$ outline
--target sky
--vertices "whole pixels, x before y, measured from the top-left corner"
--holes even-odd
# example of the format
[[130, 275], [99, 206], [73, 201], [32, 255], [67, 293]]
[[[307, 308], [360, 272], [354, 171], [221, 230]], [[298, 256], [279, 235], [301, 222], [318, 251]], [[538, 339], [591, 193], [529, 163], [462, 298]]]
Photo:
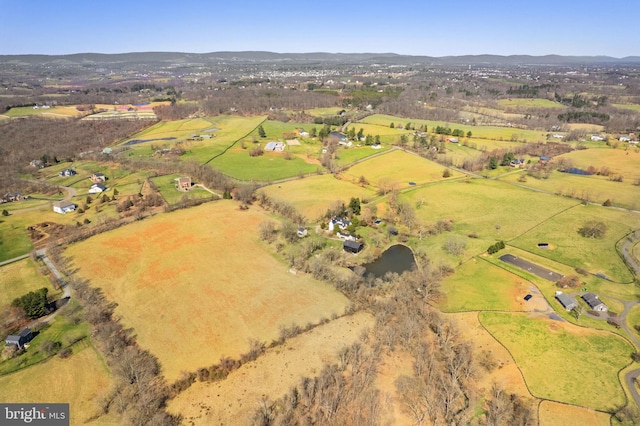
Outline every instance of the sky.
[[306, 52], [359, 53], [367, 52], [435, 56], [482, 54], [575, 55], [640, 56], [640, 33], [635, 22], [640, 14], [640, 0], [531, 0], [524, 2], [517, 0], [398, 0], [382, 2], [378, 0], [315, 0], [226, 1], [212, 0], [114, 0], [104, 1], [82, 0], [0, 0], [0, 54], [29, 54], [118, 53], [152, 51], [205, 52], [258, 50], [286, 53]]

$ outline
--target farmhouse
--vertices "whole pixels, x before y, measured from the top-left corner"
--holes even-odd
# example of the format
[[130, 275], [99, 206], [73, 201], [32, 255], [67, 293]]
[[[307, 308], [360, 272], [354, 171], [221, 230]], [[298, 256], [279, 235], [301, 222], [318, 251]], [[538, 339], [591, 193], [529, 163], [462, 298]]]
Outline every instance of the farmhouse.
[[510, 166], [510, 167], [515, 168], [520, 168], [524, 167], [525, 161], [524, 159], [515, 159], [511, 161]]
[[306, 228], [302, 226], [299, 226], [297, 232], [297, 236], [301, 238], [307, 236], [308, 232]]
[[65, 201], [59, 201], [54, 203], [53, 204], [53, 211], [61, 214], [65, 214], [68, 212], [73, 211], [76, 209], [76, 205], [72, 203]]
[[581, 296], [583, 300], [587, 303], [591, 310], [602, 312], [608, 311], [608, 307], [598, 298], [598, 296], [593, 293], [586, 293]]
[[363, 249], [364, 245], [363, 243], [355, 241], [348, 240], [343, 242], [343, 249], [348, 252], [353, 253], [358, 253]]
[[560, 292], [557, 292], [555, 297], [565, 309], [565, 310], [570, 311], [578, 306], [577, 301], [572, 297]]
[[0, 201], [2, 203], [19, 201], [23, 199], [22, 195], [20, 193], [16, 192], [8, 192], [10, 193], [5, 194]]
[[29, 328], [25, 328], [17, 335], [11, 335], [7, 336], [6, 340], [6, 346], [16, 346], [20, 349], [24, 348], [24, 345], [30, 342], [33, 338], [32, 332]]
[[334, 230], [336, 226], [341, 230], [345, 229], [350, 225], [350, 221], [348, 219], [341, 217], [335, 217], [330, 220], [328, 227], [329, 231], [333, 231]]
[[68, 177], [76, 175], [78, 173], [74, 170], [68, 168], [61, 171], [60, 171], [58, 175], [62, 177]]
[[89, 193], [99, 193], [104, 192], [107, 188], [103, 185], [99, 183], [94, 183], [90, 188], [88, 192]]
[[632, 139], [628, 136], [620, 136], [619, 139], [619, 141], [624, 142], [630, 142], [631, 140]]
[[346, 142], [348, 139], [346, 135], [342, 133], [334, 131], [329, 133], [328, 137], [337, 139], [340, 142]]
[[339, 230], [336, 234], [337, 237], [342, 240], [349, 241], [355, 241], [356, 239], [356, 237], [348, 233], [344, 233], [340, 231]]
[[192, 186], [191, 178], [189, 177], [180, 177], [179, 179], [178, 177], [177, 188], [179, 191], [183, 191], [185, 192], [190, 190]]
[[593, 134], [592, 136], [591, 134], [591, 140], [594, 141], [602, 141], [606, 139], [602, 136]]
[[90, 178], [90, 180], [94, 183], [102, 183], [106, 181], [106, 176], [102, 173], [93, 173]]

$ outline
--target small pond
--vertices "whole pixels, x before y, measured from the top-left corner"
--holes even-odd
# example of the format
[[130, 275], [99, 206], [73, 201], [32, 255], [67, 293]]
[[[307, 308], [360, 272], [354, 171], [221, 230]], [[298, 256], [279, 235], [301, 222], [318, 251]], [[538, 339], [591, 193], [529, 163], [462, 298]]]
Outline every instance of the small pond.
[[379, 258], [368, 264], [364, 265], [366, 270], [365, 276], [371, 274], [375, 277], [379, 278], [383, 277], [387, 272], [391, 272], [400, 274], [411, 269], [416, 263], [412, 250], [408, 246], [398, 244], [392, 246], [383, 252]]

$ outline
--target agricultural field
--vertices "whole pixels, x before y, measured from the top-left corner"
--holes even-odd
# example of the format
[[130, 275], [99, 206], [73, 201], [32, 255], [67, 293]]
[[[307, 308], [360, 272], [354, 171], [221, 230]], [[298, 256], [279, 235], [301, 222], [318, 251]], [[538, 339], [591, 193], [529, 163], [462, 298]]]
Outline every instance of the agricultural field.
[[640, 330], [635, 328], [637, 325], [640, 329], [640, 305], [634, 305], [629, 311], [626, 318], [626, 323], [629, 328], [635, 336], [640, 338]]
[[316, 172], [323, 168], [313, 161], [308, 161], [304, 158], [299, 156], [292, 156], [287, 160], [283, 152], [266, 152], [262, 155], [254, 157], [249, 156], [249, 149], [236, 148], [234, 147], [226, 152], [222, 155], [212, 160], [209, 164], [215, 168], [228, 175], [239, 180], [265, 182], [298, 176]]
[[[482, 312], [479, 317], [484, 327], [509, 350], [520, 368], [531, 392], [534, 396], [595, 409], [611, 411], [624, 404], [626, 400], [624, 392], [617, 377], [618, 371], [630, 363], [629, 354], [633, 349], [628, 342], [619, 337], [607, 332], [582, 328], [565, 322], [538, 317], [533, 317], [525, 313], [508, 313]], [[588, 371], [589, 385], [575, 386], [583, 382]]]
[[[445, 180], [443, 179], [443, 173], [446, 168], [441, 165], [413, 154], [408, 153], [400, 150], [394, 150], [360, 163], [346, 170], [343, 174], [346, 178], [351, 179], [357, 183], [362, 175], [372, 185], [379, 187], [381, 182], [386, 184], [385, 180], [399, 189], [411, 187], [409, 182], [413, 182], [417, 185]], [[460, 173], [450, 170], [450, 178], [460, 177]]]
[[[395, 128], [391, 128], [388, 124], [387, 126], [376, 124], [369, 124], [365, 122], [358, 122], [350, 124], [349, 128], [353, 128], [357, 134], [362, 128], [364, 136], [369, 135], [373, 136], [380, 135], [382, 141], [391, 143], [394, 142], [399, 142], [401, 136], [404, 135], [410, 136], [413, 134], [413, 130], [407, 130]], [[399, 121], [395, 123], [396, 126], [406, 124]]]
[[622, 148], [615, 149], [609, 148], [578, 150], [565, 154], [559, 157], [570, 160], [573, 166], [586, 171], [591, 165], [598, 172], [605, 168], [609, 169], [611, 176], [623, 176], [624, 181], [631, 183], [640, 179], [640, 169], [637, 164], [640, 164], [640, 148], [628, 147], [625, 143]]
[[294, 275], [288, 272], [288, 267], [271, 256], [258, 239], [258, 225], [270, 217], [255, 208], [242, 212], [234, 201], [220, 201], [162, 215], [99, 235], [69, 247], [66, 252], [81, 275], [103, 290], [108, 299], [117, 302], [116, 315], [121, 316], [125, 326], [134, 328], [139, 344], [159, 358], [163, 374], [171, 383], [184, 370], [190, 371], [217, 363], [222, 356], [237, 358], [249, 349], [249, 338], [269, 343], [279, 337], [279, 327], [295, 324], [303, 326], [344, 312], [349, 300], [328, 284], [319, 282], [306, 275]]
[[2, 114], [3, 116], [11, 118], [31, 116], [39, 116], [57, 118], [62, 118], [79, 117], [83, 114], [74, 107], [76, 106], [53, 106], [49, 108], [39, 108], [35, 109], [30, 106], [26, 107], [14, 107]]
[[566, 109], [565, 106], [557, 102], [546, 99], [540, 98], [514, 98], [510, 99], [504, 99], [498, 100], [498, 105], [503, 108], [508, 109], [513, 109], [517, 110], [524, 109]]
[[[576, 268], [583, 268], [593, 273], [603, 273], [614, 281], [626, 283], [631, 281], [633, 277], [615, 250], [615, 245], [617, 241], [633, 229], [640, 227], [640, 215], [629, 212], [597, 206], [590, 205], [576, 207], [558, 214], [509, 242], [509, 244], [527, 251], [531, 251], [541, 256], [546, 257]], [[606, 224], [607, 230], [604, 238], [586, 238], [579, 235], [578, 230], [587, 221], [601, 221]], [[545, 242], [554, 246], [554, 250], [541, 250], [536, 248], [539, 242]]]
[[[400, 196], [418, 207], [416, 214], [425, 223], [434, 223], [441, 219], [452, 219], [455, 232], [465, 235], [475, 232], [479, 238], [487, 240], [509, 240], [514, 238], [556, 214], [567, 209], [577, 206], [579, 202], [547, 194], [534, 192], [493, 180], [479, 179], [465, 179], [428, 186], [408, 191]], [[524, 208], [523, 206], [546, 206], [538, 209]]]
[[610, 426], [612, 423], [610, 414], [576, 406], [549, 401], [542, 401], [539, 406], [539, 424], [545, 426], [582, 426], [586, 425], [595, 426]]
[[325, 363], [337, 362], [337, 354], [340, 349], [355, 342], [365, 329], [373, 326], [374, 318], [367, 313], [359, 313], [354, 315], [342, 317], [287, 340], [283, 345], [269, 349], [261, 357], [233, 372], [223, 381], [208, 383], [198, 382], [169, 402], [168, 412], [182, 415], [185, 422], [195, 425], [226, 424], [248, 424], [254, 412], [259, 406], [263, 395], [268, 395], [271, 400], [279, 398], [288, 392], [291, 387], [298, 385], [302, 377], [311, 377], [319, 373]]
[[[456, 268], [455, 274], [444, 279], [441, 288], [443, 295], [443, 300], [440, 305], [442, 310], [448, 312], [477, 311], [487, 310], [492, 311], [532, 311], [537, 309], [542, 310], [546, 309], [548, 305], [533, 283], [524, 280], [518, 276], [496, 266], [479, 258], [475, 258]], [[523, 297], [528, 294], [536, 294], [530, 301], [524, 301]]]
[[35, 291], [43, 287], [49, 290], [48, 296], [54, 299], [56, 294], [61, 293], [54, 290], [46, 277], [40, 274], [38, 266], [33, 260], [28, 258], [0, 267], [0, 307], [8, 305], [16, 298], [21, 296], [31, 291]]
[[337, 107], [325, 107], [323, 108], [314, 108], [305, 110], [304, 112], [310, 115], [317, 117], [329, 117], [337, 115], [338, 112], [345, 110], [345, 113], [348, 115], [355, 112], [354, 110]]
[[381, 145], [380, 148], [376, 149], [371, 148], [371, 146], [356, 146], [348, 148], [339, 147], [336, 153], [336, 162], [342, 166], [346, 166], [351, 164], [357, 161], [362, 160], [368, 157], [382, 153], [388, 151], [392, 147], [388, 145]]
[[636, 104], [612, 104], [613, 106], [617, 108], [630, 110], [638, 112], [640, 112], [640, 105]]
[[375, 192], [369, 188], [364, 188], [347, 181], [338, 179], [332, 175], [328, 174], [293, 180], [264, 187], [259, 190], [266, 193], [272, 199], [285, 201], [310, 220], [315, 221], [322, 217], [330, 205], [337, 200], [341, 200], [347, 205], [352, 197], [363, 200], [370, 199], [375, 196]]
[[120, 423], [112, 416], [102, 416], [98, 408], [100, 399], [106, 396], [111, 384], [110, 374], [104, 362], [91, 345], [79, 343], [73, 347], [74, 353], [70, 358], [64, 359], [54, 357], [47, 361], [18, 372], [0, 377], [0, 401], [14, 401], [40, 403], [44, 402], [57, 403], [70, 403], [70, 425], [92, 424], [99, 425], [116, 425]]

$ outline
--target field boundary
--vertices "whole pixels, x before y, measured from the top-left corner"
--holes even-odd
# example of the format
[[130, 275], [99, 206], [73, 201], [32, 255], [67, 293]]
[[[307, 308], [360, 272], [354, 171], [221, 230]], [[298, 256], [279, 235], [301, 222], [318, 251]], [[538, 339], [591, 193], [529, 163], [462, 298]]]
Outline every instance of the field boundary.
[[215, 155], [211, 158], [202, 164], [202, 165], [206, 165], [208, 164], [215, 159], [223, 155], [236, 144], [241, 140], [247, 137], [257, 129], [263, 124], [264, 124], [267, 119], [268, 118], [264, 118], [261, 122], [245, 135], [237, 139], [224, 149], [222, 152]]

